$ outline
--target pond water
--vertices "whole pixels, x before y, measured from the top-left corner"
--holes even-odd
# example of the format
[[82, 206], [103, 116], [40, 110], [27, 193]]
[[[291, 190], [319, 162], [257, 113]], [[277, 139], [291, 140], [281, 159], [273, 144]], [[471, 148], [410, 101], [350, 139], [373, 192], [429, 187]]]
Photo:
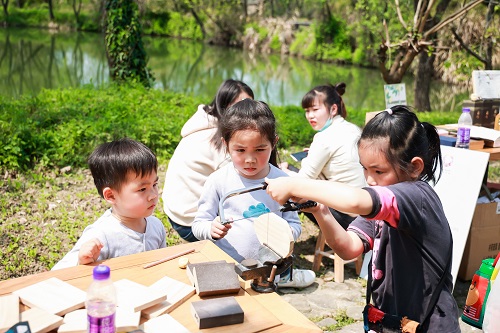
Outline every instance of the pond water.
[[[378, 70], [310, 61], [294, 57], [275, 55], [252, 55], [239, 49], [212, 46], [197, 42], [165, 38], [144, 37], [144, 43], [149, 59], [148, 64], [156, 78], [155, 88], [175, 91], [202, 97], [209, 103], [223, 80], [230, 78], [242, 80], [254, 90], [256, 98], [264, 101], [271, 105], [299, 105], [303, 95], [315, 85], [327, 82], [335, 83], [343, 81], [348, 85], [344, 99], [347, 108], [371, 110], [385, 109], [384, 83]], [[42, 89], [48, 89], [81, 86], [87, 84], [98, 86], [109, 81], [103, 35], [94, 33], [52, 33], [46, 30], [24, 29], [0, 29], [0, 95], [15, 97], [25, 94], [36, 94]], [[431, 103], [434, 110], [459, 110], [462, 102], [470, 94], [466, 89], [434, 82], [432, 86]], [[413, 80], [409, 75], [405, 80], [408, 105], [413, 105]]]

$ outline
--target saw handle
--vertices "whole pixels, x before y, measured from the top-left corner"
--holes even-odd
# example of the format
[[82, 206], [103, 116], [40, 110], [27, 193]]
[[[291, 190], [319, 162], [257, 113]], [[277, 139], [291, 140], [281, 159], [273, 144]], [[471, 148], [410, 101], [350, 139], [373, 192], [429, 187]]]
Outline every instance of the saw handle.
[[281, 212], [294, 211], [300, 211], [300, 210], [309, 208], [317, 206], [317, 202], [310, 200], [307, 201], [303, 203], [296, 203], [292, 201], [288, 200], [282, 207], [280, 210]]

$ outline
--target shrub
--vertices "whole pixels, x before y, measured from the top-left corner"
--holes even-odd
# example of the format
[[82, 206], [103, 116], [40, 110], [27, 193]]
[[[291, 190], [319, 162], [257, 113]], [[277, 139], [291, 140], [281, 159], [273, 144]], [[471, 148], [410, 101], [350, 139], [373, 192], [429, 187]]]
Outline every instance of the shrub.
[[139, 140], [147, 145], [162, 159], [170, 158], [180, 138], [180, 130], [183, 124], [196, 109], [195, 99], [168, 92], [149, 89], [138, 86], [125, 86], [121, 87], [113, 85], [107, 88], [96, 89], [90, 86], [81, 88], [58, 90], [45, 90], [35, 97], [25, 97], [12, 101], [0, 98], [0, 141], [9, 143], [0, 151], [0, 169], [15, 170], [27, 170], [37, 167], [62, 167], [68, 165], [79, 167], [85, 166], [87, 157], [97, 144], [125, 136]]

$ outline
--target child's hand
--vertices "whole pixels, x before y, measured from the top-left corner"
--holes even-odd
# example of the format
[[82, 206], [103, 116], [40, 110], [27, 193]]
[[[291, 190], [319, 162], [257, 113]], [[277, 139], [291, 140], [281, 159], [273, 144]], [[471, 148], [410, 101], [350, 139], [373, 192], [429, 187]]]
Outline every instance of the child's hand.
[[96, 238], [94, 238], [87, 242], [82, 245], [79, 252], [78, 257], [78, 264], [88, 264], [93, 263], [96, 261], [100, 254], [101, 250], [103, 246], [101, 242]]
[[228, 231], [232, 226], [230, 222], [224, 225], [221, 224], [220, 220], [220, 216], [218, 216], [212, 221], [211, 228], [211, 237], [214, 239], [219, 239], [224, 238]]
[[285, 171], [289, 169], [288, 168], [289, 164], [286, 162], [281, 162], [283, 163], [278, 164], [279, 168], [284, 171], [287, 172]]
[[285, 204], [288, 199], [293, 199], [291, 200], [295, 202], [299, 202], [298, 198], [291, 198], [290, 191], [288, 190], [290, 182], [290, 178], [286, 177], [279, 177], [281, 178], [271, 179], [265, 178], [265, 182], [268, 184], [266, 190], [269, 195], [276, 201], [282, 205]]

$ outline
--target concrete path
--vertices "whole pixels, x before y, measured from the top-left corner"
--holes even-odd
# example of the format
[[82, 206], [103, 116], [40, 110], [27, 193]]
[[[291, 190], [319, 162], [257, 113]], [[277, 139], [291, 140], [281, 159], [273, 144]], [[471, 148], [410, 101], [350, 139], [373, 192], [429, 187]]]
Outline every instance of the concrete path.
[[[326, 332], [357, 333], [363, 333], [362, 313], [365, 303], [366, 281], [356, 276], [353, 264], [348, 264], [345, 269], [346, 278], [344, 283], [333, 282], [333, 271], [328, 271], [321, 277], [317, 277], [315, 283], [309, 287], [304, 289], [284, 288], [277, 291], [283, 298]], [[462, 310], [466, 297], [470, 282], [465, 282], [457, 281], [454, 292], [455, 297], [460, 310]], [[461, 329], [463, 333], [480, 333], [484, 331], [475, 328], [465, 323], [460, 320]], [[348, 319], [355, 322], [347, 325], [340, 325], [347, 322]], [[336, 325], [342, 326], [339, 330]]]

